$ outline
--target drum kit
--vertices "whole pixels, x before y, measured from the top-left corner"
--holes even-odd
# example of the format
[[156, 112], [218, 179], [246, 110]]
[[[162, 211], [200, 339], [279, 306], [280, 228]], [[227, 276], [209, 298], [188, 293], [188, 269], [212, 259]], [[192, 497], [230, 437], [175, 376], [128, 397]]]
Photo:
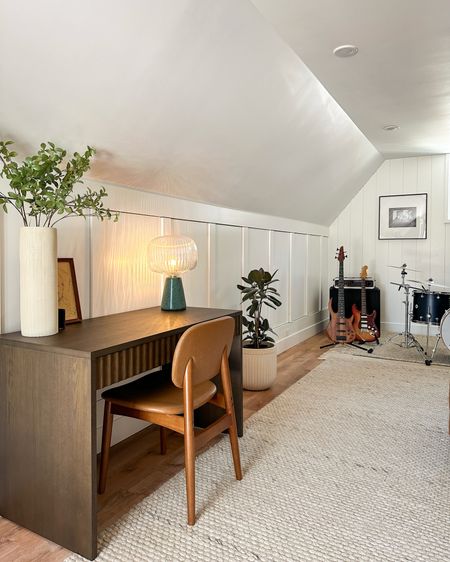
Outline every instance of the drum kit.
[[[392, 285], [398, 286], [399, 291], [403, 288], [405, 299], [403, 303], [405, 308], [404, 325], [404, 331], [391, 337], [389, 341], [399, 337], [404, 339], [399, 345], [406, 348], [415, 347], [422, 357], [426, 365], [431, 364], [440, 341], [450, 350], [450, 292], [435, 290], [435, 288], [444, 289], [450, 289], [446, 286], [437, 284], [430, 278], [425, 282], [411, 279], [406, 284], [406, 277], [409, 271], [419, 272], [407, 267], [406, 263], [401, 266], [388, 266], [401, 270], [402, 283], [391, 282]], [[424, 349], [411, 332], [411, 322], [426, 325], [426, 349]], [[437, 341], [430, 355], [429, 350], [430, 326], [439, 326]], [[410, 294], [412, 291], [412, 308], [410, 311], [411, 301]]]

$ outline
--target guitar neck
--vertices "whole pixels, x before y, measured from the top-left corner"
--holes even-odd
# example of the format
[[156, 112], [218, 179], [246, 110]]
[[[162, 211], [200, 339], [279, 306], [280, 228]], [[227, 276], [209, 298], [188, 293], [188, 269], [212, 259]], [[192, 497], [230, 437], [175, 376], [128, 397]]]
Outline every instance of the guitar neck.
[[338, 314], [341, 318], [345, 318], [345, 300], [344, 283], [345, 285], [344, 278], [344, 271], [343, 260], [339, 264], [339, 270], [338, 293]]
[[365, 279], [361, 279], [361, 313], [362, 317], [367, 315], [366, 298], [366, 292]]

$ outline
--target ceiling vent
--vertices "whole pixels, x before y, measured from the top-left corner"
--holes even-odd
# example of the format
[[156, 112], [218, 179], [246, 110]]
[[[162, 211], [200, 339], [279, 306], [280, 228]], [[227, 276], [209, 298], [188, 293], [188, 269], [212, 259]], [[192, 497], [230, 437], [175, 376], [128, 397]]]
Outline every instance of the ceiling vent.
[[358, 53], [358, 49], [356, 46], [352, 45], [342, 45], [337, 47], [333, 50], [333, 54], [338, 57], [342, 58], [346, 58], [354, 56]]

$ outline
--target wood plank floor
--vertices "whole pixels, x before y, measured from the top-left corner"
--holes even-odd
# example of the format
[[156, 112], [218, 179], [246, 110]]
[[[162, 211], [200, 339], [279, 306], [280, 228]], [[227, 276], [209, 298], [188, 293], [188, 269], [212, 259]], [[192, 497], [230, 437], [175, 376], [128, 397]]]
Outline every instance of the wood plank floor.
[[[167, 454], [163, 456], [159, 455], [159, 432], [150, 427], [111, 448], [111, 456], [106, 493], [99, 498], [98, 522], [100, 530], [106, 527], [119, 518], [143, 498], [150, 494], [184, 467], [182, 437], [174, 433], [169, 433]], [[319, 362], [319, 358], [323, 351], [318, 347], [329, 341], [324, 334], [319, 334], [290, 349], [278, 357], [278, 374], [276, 382], [269, 390], [256, 392], [244, 391], [244, 418], [248, 418], [314, 368]], [[0, 517], [0, 562], [61, 562], [71, 553], [57, 545]], [[180, 497], [180, 508], [185, 509], [185, 499]]]

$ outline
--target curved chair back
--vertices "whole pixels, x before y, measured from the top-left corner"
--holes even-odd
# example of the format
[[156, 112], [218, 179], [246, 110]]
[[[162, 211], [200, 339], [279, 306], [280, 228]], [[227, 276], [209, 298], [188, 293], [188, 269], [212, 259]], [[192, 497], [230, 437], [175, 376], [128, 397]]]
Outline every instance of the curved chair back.
[[192, 359], [192, 384], [196, 385], [212, 378], [220, 372], [221, 360], [225, 347], [229, 356], [236, 323], [232, 317], [228, 316], [195, 325], [184, 332], [177, 344], [173, 358], [172, 367], [172, 381], [175, 386], [182, 388], [186, 369], [188, 362]]

